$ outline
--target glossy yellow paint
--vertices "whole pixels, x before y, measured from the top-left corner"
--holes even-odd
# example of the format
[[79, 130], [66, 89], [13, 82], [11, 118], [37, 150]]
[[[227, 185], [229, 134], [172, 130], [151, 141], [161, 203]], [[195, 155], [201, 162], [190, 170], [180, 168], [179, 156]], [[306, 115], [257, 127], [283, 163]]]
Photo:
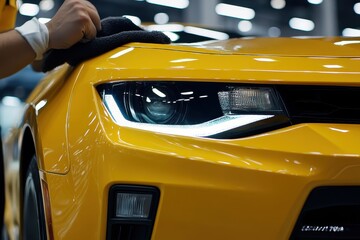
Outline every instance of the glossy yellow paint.
[[250, 38], [235, 39], [231, 39], [227, 41], [211, 42], [200, 48], [217, 50], [229, 52], [233, 54], [277, 56], [290, 56], [313, 57], [351, 57], [356, 58], [359, 56], [360, 46], [360, 38], [355, 38], [351, 37], [347, 38], [341, 37], [329, 37], [325, 38], [321, 37], [315, 37], [271, 38]]
[[62, 68], [58, 69], [46, 76], [29, 97], [31, 101], [27, 109], [24, 124], [23, 122], [24, 127], [31, 126], [33, 135], [35, 139], [37, 159], [38, 159], [41, 169], [45, 169], [50, 172], [55, 172], [61, 174], [68, 172], [70, 167], [68, 158], [66, 134], [67, 130], [67, 111], [69, 102], [66, 101], [69, 97], [71, 93], [72, 84], [71, 80], [66, 79], [71, 70], [69, 66], [65, 66]]
[[[153, 80], [227, 82], [286, 84], [309, 84], [360, 86], [359, 59], [351, 56], [333, 57], [341, 48], [331, 49], [325, 57], [310, 57], [273, 55], [269, 56], [266, 51], [257, 55], [214, 50], [214, 45], [207, 47], [172, 46], [134, 43], [117, 49], [82, 64], [73, 70], [67, 66], [59, 69], [48, 76], [29, 99], [30, 105], [24, 127], [31, 127], [35, 140], [41, 170], [49, 188], [54, 239], [105, 239], [108, 191], [113, 184], [128, 184], [156, 186], [160, 189], [161, 195], [152, 239], [160, 240], [195, 239], [288, 239], [300, 211], [309, 192], [317, 186], [360, 185], [360, 126], [356, 124], [301, 124], [246, 138], [229, 140], [219, 140], [175, 136], [122, 127], [115, 124], [107, 112], [94, 86], [101, 83], [116, 81]], [[292, 40], [287, 45], [283, 42], [285, 48], [290, 48]], [[39, 109], [40, 103], [45, 100], [46, 104]], [[236, 45], [230, 41], [225, 44]], [[307, 48], [307, 44], [299, 47]]]
[[[192, 48], [181, 46], [145, 45], [133, 44], [126, 47], [117, 49], [90, 61], [84, 67], [84, 72], [91, 71], [93, 76], [96, 75], [96, 79], [89, 77], [94, 84], [102, 81], [128, 79], [152, 79], [202, 81], [217, 81], [238, 82], [258, 84], [270, 83], [277, 84], [308, 84], [331, 85], [359, 85], [359, 67], [360, 57], [331, 57], [337, 53], [341, 54], [342, 46], [337, 46], [325, 56], [267, 55], [261, 52], [257, 55], [251, 54], [239, 54], [229, 51], [223, 51], [204, 48]], [[307, 48], [308, 44], [302, 46], [297, 43], [296, 48], [302, 50]], [[156, 54], [152, 48], [156, 46]]]

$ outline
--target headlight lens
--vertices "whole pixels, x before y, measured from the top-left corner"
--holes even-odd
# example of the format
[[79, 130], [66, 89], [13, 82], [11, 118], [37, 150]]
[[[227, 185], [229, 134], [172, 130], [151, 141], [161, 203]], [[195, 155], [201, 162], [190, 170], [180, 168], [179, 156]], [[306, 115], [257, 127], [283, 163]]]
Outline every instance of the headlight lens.
[[183, 82], [118, 82], [99, 85], [97, 88], [107, 109], [116, 123], [122, 126], [132, 127], [157, 132], [189, 136], [221, 138], [233, 138], [246, 136], [273, 128], [289, 124], [282, 102], [273, 88], [264, 86], [255, 86], [221, 83]]
[[179, 122], [183, 116], [184, 104], [176, 102], [180, 97], [176, 86], [170, 87], [165, 84], [159, 83], [146, 83], [142, 84], [128, 84], [127, 88], [118, 90], [126, 92], [123, 98], [125, 102], [125, 108], [130, 115], [130, 118], [138, 122], [161, 124], [175, 124]]

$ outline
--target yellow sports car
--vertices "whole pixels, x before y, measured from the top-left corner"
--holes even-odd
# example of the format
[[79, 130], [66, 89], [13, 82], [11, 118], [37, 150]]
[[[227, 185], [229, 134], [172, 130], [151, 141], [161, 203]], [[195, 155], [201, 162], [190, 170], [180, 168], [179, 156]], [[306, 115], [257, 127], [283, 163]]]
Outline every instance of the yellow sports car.
[[360, 229], [360, 38], [336, 38], [246, 38], [188, 44], [169, 44], [129, 43], [71, 68], [66, 64], [50, 72], [42, 81], [29, 98], [19, 136], [19, 181], [18, 210], [14, 222], [21, 224], [20, 232], [24, 239], [191, 240], [206, 240], [359, 239]]

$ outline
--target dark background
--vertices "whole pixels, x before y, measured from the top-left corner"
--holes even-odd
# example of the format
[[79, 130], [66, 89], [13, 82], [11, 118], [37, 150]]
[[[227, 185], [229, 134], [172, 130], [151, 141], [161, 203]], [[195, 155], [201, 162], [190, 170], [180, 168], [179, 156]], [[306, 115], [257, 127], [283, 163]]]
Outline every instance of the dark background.
[[[360, 15], [354, 12], [354, 5], [360, 1], [352, 0], [317, 0], [321, 4], [311, 4], [310, 2], [316, 0], [186, 0], [190, 3], [186, 9], [179, 9], [148, 3], [152, 0], [90, 0], [97, 8], [102, 18], [109, 16], [115, 16], [130, 15], [139, 17], [142, 22], [154, 22], [154, 16], [158, 13], [166, 13], [169, 17], [169, 22], [184, 22], [194, 24], [200, 24], [212, 28], [219, 28], [228, 31], [234, 31], [243, 35], [270, 36], [316, 36], [343, 35], [343, 30], [347, 28], [360, 28]], [[238, 29], [238, 24], [243, 19], [221, 16], [215, 13], [215, 6], [219, 3], [225, 3], [250, 8], [255, 11], [255, 17], [251, 19], [252, 29], [248, 31], [242, 32]], [[304, 31], [293, 29], [289, 26], [289, 20], [294, 17], [303, 18], [313, 21], [316, 27], [311, 31]], [[23, 0], [23, 3], [39, 4], [42, 2], [53, 3], [54, 7], [50, 10], [40, 10], [36, 17], [41, 18], [45, 17], [50, 18], [62, 2], [58, 0]], [[31, 18], [30, 16], [24, 16], [19, 14], [18, 21], [18, 25]], [[285, 5], [282, 9], [275, 9], [273, 6]], [[175, 2], [179, 0], [168, 0], [164, 2]], [[360, 35], [359, 31], [356, 35]]]

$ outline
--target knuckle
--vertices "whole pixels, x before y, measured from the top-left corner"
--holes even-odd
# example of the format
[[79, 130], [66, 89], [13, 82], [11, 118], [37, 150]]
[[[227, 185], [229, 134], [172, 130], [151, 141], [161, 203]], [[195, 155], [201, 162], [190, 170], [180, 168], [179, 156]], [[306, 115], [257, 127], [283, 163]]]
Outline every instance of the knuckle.
[[86, 6], [81, 2], [78, 1], [74, 3], [72, 7], [73, 10], [78, 14], [80, 14], [86, 12]]

